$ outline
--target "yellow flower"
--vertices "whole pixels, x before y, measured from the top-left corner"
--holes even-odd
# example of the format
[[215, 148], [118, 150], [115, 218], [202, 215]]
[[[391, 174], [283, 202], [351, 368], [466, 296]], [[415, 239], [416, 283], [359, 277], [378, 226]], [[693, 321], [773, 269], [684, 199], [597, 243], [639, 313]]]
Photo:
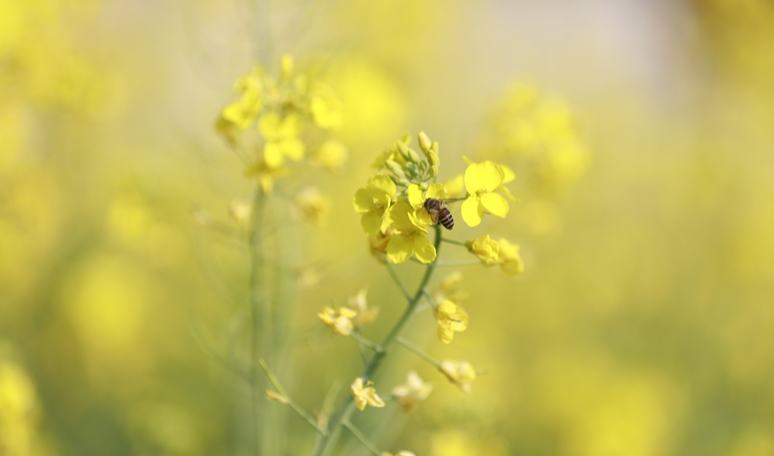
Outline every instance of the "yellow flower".
[[356, 312], [356, 316], [354, 320], [354, 324], [359, 327], [370, 323], [376, 319], [379, 312], [378, 308], [368, 306], [367, 297], [367, 289], [361, 289], [357, 294], [349, 298], [347, 305], [349, 308]]
[[308, 186], [304, 188], [296, 195], [295, 202], [296, 207], [304, 219], [312, 223], [319, 223], [324, 220], [328, 213], [330, 208], [330, 201], [315, 187]]
[[287, 173], [285, 167], [269, 167], [263, 159], [260, 159], [246, 169], [245, 174], [248, 177], [256, 177], [258, 180], [263, 192], [267, 194], [271, 193], [273, 188], [274, 183], [277, 178]]
[[355, 403], [356, 408], [361, 411], [362, 411], [369, 405], [373, 407], [380, 408], [384, 407], [385, 403], [381, 397], [377, 394], [372, 381], [365, 383], [361, 377], [357, 377], [351, 386], [351, 389]]
[[348, 153], [346, 147], [341, 142], [334, 140], [326, 140], [319, 148], [313, 158], [314, 164], [322, 167], [330, 171], [334, 171], [341, 168], [346, 160]]
[[354, 328], [353, 320], [356, 315], [355, 311], [346, 307], [339, 307], [338, 310], [325, 306], [322, 311], [318, 313], [318, 316], [323, 323], [336, 333], [343, 336], [349, 336]]
[[465, 196], [465, 191], [464, 180], [463, 175], [458, 175], [453, 178], [443, 183], [443, 187], [446, 194], [445, 198], [461, 198]]
[[476, 377], [476, 373], [471, 364], [466, 361], [459, 361], [445, 360], [440, 363], [439, 369], [447, 378], [451, 382], [460, 388], [464, 392], [470, 392], [471, 384]]
[[240, 94], [239, 98], [226, 106], [222, 111], [216, 123], [216, 129], [232, 144], [236, 141], [236, 137], [239, 132], [247, 129], [255, 120], [262, 108], [263, 77], [263, 73], [260, 68], [256, 67], [252, 72], [240, 78], [234, 85], [234, 91]]
[[452, 342], [455, 332], [462, 332], [466, 330], [468, 325], [468, 315], [464, 309], [448, 299], [444, 299], [437, 303], [436, 312], [436, 318], [438, 326], [438, 337], [443, 343], [448, 344]]
[[464, 174], [464, 182], [468, 195], [462, 205], [461, 210], [463, 221], [473, 228], [481, 223], [483, 215], [487, 213], [503, 218], [509, 213], [509, 206], [507, 200], [496, 191], [502, 190], [509, 194], [507, 190], [503, 185], [514, 179], [514, 174], [508, 167], [488, 161], [477, 163], [470, 163]]
[[385, 232], [387, 225], [389, 221], [385, 215], [391, 204], [395, 201], [397, 189], [393, 181], [388, 176], [375, 176], [369, 180], [367, 186], [357, 190], [353, 201], [355, 210], [357, 213], [361, 214], [361, 224], [366, 234], [375, 235], [380, 232]]
[[478, 257], [482, 264], [489, 265], [499, 265], [504, 272], [510, 275], [515, 275], [523, 272], [524, 267], [523, 262], [519, 254], [519, 246], [511, 243], [505, 239], [495, 240], [488, 235], [484, 235], [472, 241], [466, 243], [469, 251]]
[[262, 116], [259, 121], [259, 130], [266, 141], [263, 150], [263, 154], [264, 160], [267, 166], [275, 168], [279, 167], [284, 164], [285, 160], [298, 161], [302, 159], [304, 155], [304, 144], [298, 138], [300, 126], [298, 116], [293, 114], [289, 114], [282, 117], [273, 111]]
[[429, 396], [433, 389], [432, 385], [423, 381], [415, 371], [410, 371], [407, 376], [406, 383], [397, 386], [393, 389], [392, 394], [404, 410], [408, 412], [414, 409], [418, 402], [425, 400]]
[[341, 108], [339, 100], [334, 96], [333, 92], [328, 86], [318, 83], [312, 88], [309, 104], [310, 112], [315, 123], [322, 129], [335, 129], [339, 128], [342, 122]]
[[386, 251], [388, 260], [394, 263], [402, 263], [413, 255], [421, 262], [430, 263], [436, 259], [436, 249], [427, 236], [428, 229], [432, 222], [431, 217], [422, 206], [416, 207], [408, 200], [401, 200], [391, 207], [388, 215], [389, 227], [394, 231], [390, 233]]

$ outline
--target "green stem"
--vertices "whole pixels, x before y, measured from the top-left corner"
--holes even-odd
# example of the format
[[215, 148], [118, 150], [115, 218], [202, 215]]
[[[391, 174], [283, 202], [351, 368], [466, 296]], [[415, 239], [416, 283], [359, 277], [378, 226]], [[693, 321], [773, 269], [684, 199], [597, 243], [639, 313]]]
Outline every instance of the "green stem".
[[451, 244], [467, 247], [467, 243], [463, 241], [461, 241], [450, 239], [444, 238], [443, 241], [444, 242]]
[[[366, 380], [371, 379], [384, 360], [390, 347], [397, 339], [406, 325], [413, 315], [435, 270], [440, 249], [442, 238], [440, 227], [436, 224], [434, 245], [436, 250], [436, 260], [428, 265], [421, 279], [416, 291], [408, 302], [407, 306], [402, 315], [387, 335], [381, 344], [382, 350], [374, 354], [361, 376]], [[355, 408], [351, 394], [340, 405], [334, 414], [330, 423], [327, 434], [319, 440], [314, 455], [323, 456], [329, 454], [338, 437], [341, 428], [344, 422], [348, 421]]]
[[269, 369], [264, 360], [259, 358], [258, 362], [261, 368], [274, 389], [287, 400], [287, 405], [297, 414], [309, 424], [319, 433], [324, 434], [325, 431], [319, 427], [315, 419], [299, 405], [295, 401], [290, 398], [288, 394], [272, 371]]
[[402, 338], [398, 338], [396, 342], [405, 348], [409, 351], [426, 361], [432, 365], [436, 368], [439, 368], [440, 362], [435, 359], [431, 356], [422, 350]]
[[345, 421], [341, 424], [352, 433], [369, 451], [372, 454], [377, 456], [381, 454], [375, 447], [359, 429], [353, 425], [349, 421]]
[[250, 321], [249, 333], [250, 341], [250, 364], [249, 368], [250, 392], [250, 405], [252, 424], [250, 432], [254, 453], [259, 453], [259, 441], [257, 433], [259, 420], [258, 415], [258, 381], [257, 370], [259, 365], [258, 344], [259, 323], [268, 319], [267, 315], [261, 315], [264, 301], [264, 279], [262, 239], [264, 223], [263, 222], [265, 202], [265, 196], [261, 189], [257, 187], [254, 194], [252, 205], [250, 226], [248, 235], [250, 272], [249, 281]]
[[386, 262], [385, 264], [390, 276], [393, 280], [398, 288], [399, 288], [405, 299], [409, 300], [411, 297], [409, 292], [402, 283], [395, 270], [392, 264]]

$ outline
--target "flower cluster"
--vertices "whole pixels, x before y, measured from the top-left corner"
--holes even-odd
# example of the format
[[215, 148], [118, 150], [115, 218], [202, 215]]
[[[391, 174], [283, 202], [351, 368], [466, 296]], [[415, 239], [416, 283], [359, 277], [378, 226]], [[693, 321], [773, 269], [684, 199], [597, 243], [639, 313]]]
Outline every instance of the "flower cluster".
[[330, 133], [338, 128], [342, 122], [340, 104], [329, 87], [319, 82], [310, 81], [306, 75], [295, 72], [293, 58], [286, 55], [281, 60], [279, 76], [273, 76], [260, 67], [256, 67], [249, 73], [238, 79], [234, 86], [235, 99], [223, 108], [216, 122], [216, 128], [231, 146], [240, 149], [247, 146], [250, 153], [250, 164], [246, 172], [248, 176], [257, 178], [264, 192], [270, 193], [276, 179], [287, 173], [289, 164], [299, 162], [311, 155], [310, 163], [332, 170], [339, 168], [346, 158], [347, 150], [341, 143], [330, 137]]
[[379, 312], [378, 308], [369, 307], [367, 300], [367, 290], [363, 289], [348, 300], [347, 305], [342, 306], [337, 309], [328, 306], [324, 308], [317, 314], [321, 321], [335, 333], [343, 336], [347, 336], [351, 335], [354, 329], [361, 327], [375, 320]]
[[[438, 200], [440, 205], [461, 201], [461, 217], [470, 228], [479, 226], [487, 214], [504, 219], [510, 212], [509, 200], [516, 200], [506, 185], [515, 179], [515, 173], [507, 166], [491, 161], [473, 162], [469, 160], [463, 175], [442, 183], [437, 181], [440, 168], [439, 145], [422, 132], [418, 136], [419, 152], [411, 147], [410, 137], [404, 137], [382, 153], [374, 164], [376, 172], [363, 187], [356, 191], [353, 202], [354, 208], [361, 218], [361, 226], [368, 237], [371, 251], [378, 255], [383, 255], [392, 263], [401, 263], [413, 257], [421, 263], [432, 263], [436, 258], [436, 249], [429, 238], [430, 228], [439, 223], [439, 210], [426, 206], [428, 200]], [[468, 241], [470, 251], [481, 259], [484, 264], [500, 264], [506, 273], [515, 274], [523, 269], [517, 246], [503, 239], [498, 243], [477, 241]], [[445, 323], [442, 339], [450, 342], [454, 331], [463, 331], [467, 324], [467, 316], [463, 310], [446, 302], [440, 302], [437, 312]]]

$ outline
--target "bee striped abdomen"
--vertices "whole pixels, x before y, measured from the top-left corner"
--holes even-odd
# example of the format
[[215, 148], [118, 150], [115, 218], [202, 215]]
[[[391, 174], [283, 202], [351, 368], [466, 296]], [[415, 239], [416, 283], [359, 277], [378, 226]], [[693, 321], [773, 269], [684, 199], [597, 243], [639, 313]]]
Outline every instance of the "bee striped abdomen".
[[448, 208], [442, 207], [439, 211], [438, 218], [438, 222], [444, 227], [449, 230], [452, 230], [454, 225], [454, 220], [452, 215]]

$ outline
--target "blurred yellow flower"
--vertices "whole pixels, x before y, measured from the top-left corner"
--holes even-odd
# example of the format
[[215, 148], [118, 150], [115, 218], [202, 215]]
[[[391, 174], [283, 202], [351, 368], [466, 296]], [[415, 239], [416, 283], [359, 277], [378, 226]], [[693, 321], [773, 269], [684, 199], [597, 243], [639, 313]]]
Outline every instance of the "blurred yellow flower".
[[311, 223], [318, 224], [325, 220], [330, 209], [330, 201], [315, 187], [308, 186], [299, 191], [295, 199], [295, 205], [303, 219]]
[[342, 122], [341, 105], [340, 101], [335, 96], [331, 88], [323, 84], [317, 83], [313, 88], [311, 94], [309, 107], [314, 121], [321, 129], [336, 129], [340, 127]]
[[355, 403], [356, 408], [362, 412], [369, 405], [373, 407], [380, 408], [384, 407], [385, 403], [381, 397], [377, 394], [372, 381], [365, 383], [361, 377], [357, 377], [351, 386], [351, 389]]
[[439, 369], [447, 378], [451, 382], [457, 386], [463, 391], [467, 393], [470, 392], [472, 382], [476, 379], [476, 372], [470, 363], [466, 361], [459, 361], [445, 360], [440, 363]]
[[418, 402], [425, 400], [431, 393], [433, 389], [432, 385], [423, 381], [419, 375], [414, 371], [410, 371], [404, 384], [398, 385], [392, 390], [392, 395], [407, 413], [414, 409]]
[[468, 325], [468, 314], [462, 307], [447, 299], [443, 299], [437, 303], [437, 306], [435, 311], [438, 328], [438, 336], [441, 341], [446, 344], [450, 344], [453, 340], [455, 332], [462, 332], [466, 330]]
[[304, 144], [298, 138], [300, 126], [300, 120], [297, 115], [292, 114], [288, 114], [282, 117], [275, 112], [269, 112], [261, 117], [259, 121], [259, 130], [266, 141], [263, 150], [263, 159], [267, 166], [271, 168], [277, 168], [283, 165], [286, 159], [296, 162], [301, 160], [304, 155]]
[[509, 213], [509, 205], [506, 199], [496, 191], [501, 190], [509, 194], [504, 185], [514, 179], [514, 174], [508, 167], [488, 161], [478, 163], [470, 163], [464, 174], [464, 182], [468, 195], [462, 204], [461, 211], [463, 219], [468, 226], [475, 227], [481, 223], [483, 215], [488, 213], [503, 218]]
[[510, 275], [515, 275], [523, 272], [524, 267], [523, 262], [520, 256], [518, 245], [511, 243], [505, 239], [495, 240], [488, 235], [484, 235], [476, 239], [466, 243], [468, 250], [476, 256], [485, 265], [499, 265], [504, 272]]
[[[405, 451], [400, 451], [393, 456], [416, 456], [415, 455], [415, 453], [408, 451], [403, 450]], [[394, 455], [392, 453], [386, 452], [382, 452], [380, 456], [392, 456]]]
[[34, 387], [30, 379], [24, 370], [13, 361], [0, 358], [0, 453], [11, 455], [34, 455], [34, 446], [36, 437], [38, 402]]
[[353, 203], [356, 212], [361, 214], [361, 224], [366, 234], [373, 236], [380, 232], [385, 232], [389, 221], [385, 215], [391, 204], [395, 201], [397, 190], [394, 182], [388, 176], [375, 176], [370, 179], [366, 187], [358, 189], [355, 195]]
[[356, 315], [353, 321], [355, 326], [359, 327], [370, 323], [376, 319], [379, 313], [379, 309], [375, 307], [369, 307], [367, 299], [367, 289], [361, 289], [357, 294], [349, 298], [347, 305], [348, 307], [356, 312]]
[[347, 148], [340, 141], [332, 140], [328, 140], [322, 143], [322, 144], [312, 158], [313, 163], [330, 171], [334, 171], [340, 169], [346, 160], [348, 155]]
[[353, 319], [356, 315], [355, 311], [346, 307], [339, 307], [337, 311], [331, 307], [326, 306], [318, 314], [318, 316], [323, 323], [336, 333], [346, 337], [351, 334], [354, 327]]

